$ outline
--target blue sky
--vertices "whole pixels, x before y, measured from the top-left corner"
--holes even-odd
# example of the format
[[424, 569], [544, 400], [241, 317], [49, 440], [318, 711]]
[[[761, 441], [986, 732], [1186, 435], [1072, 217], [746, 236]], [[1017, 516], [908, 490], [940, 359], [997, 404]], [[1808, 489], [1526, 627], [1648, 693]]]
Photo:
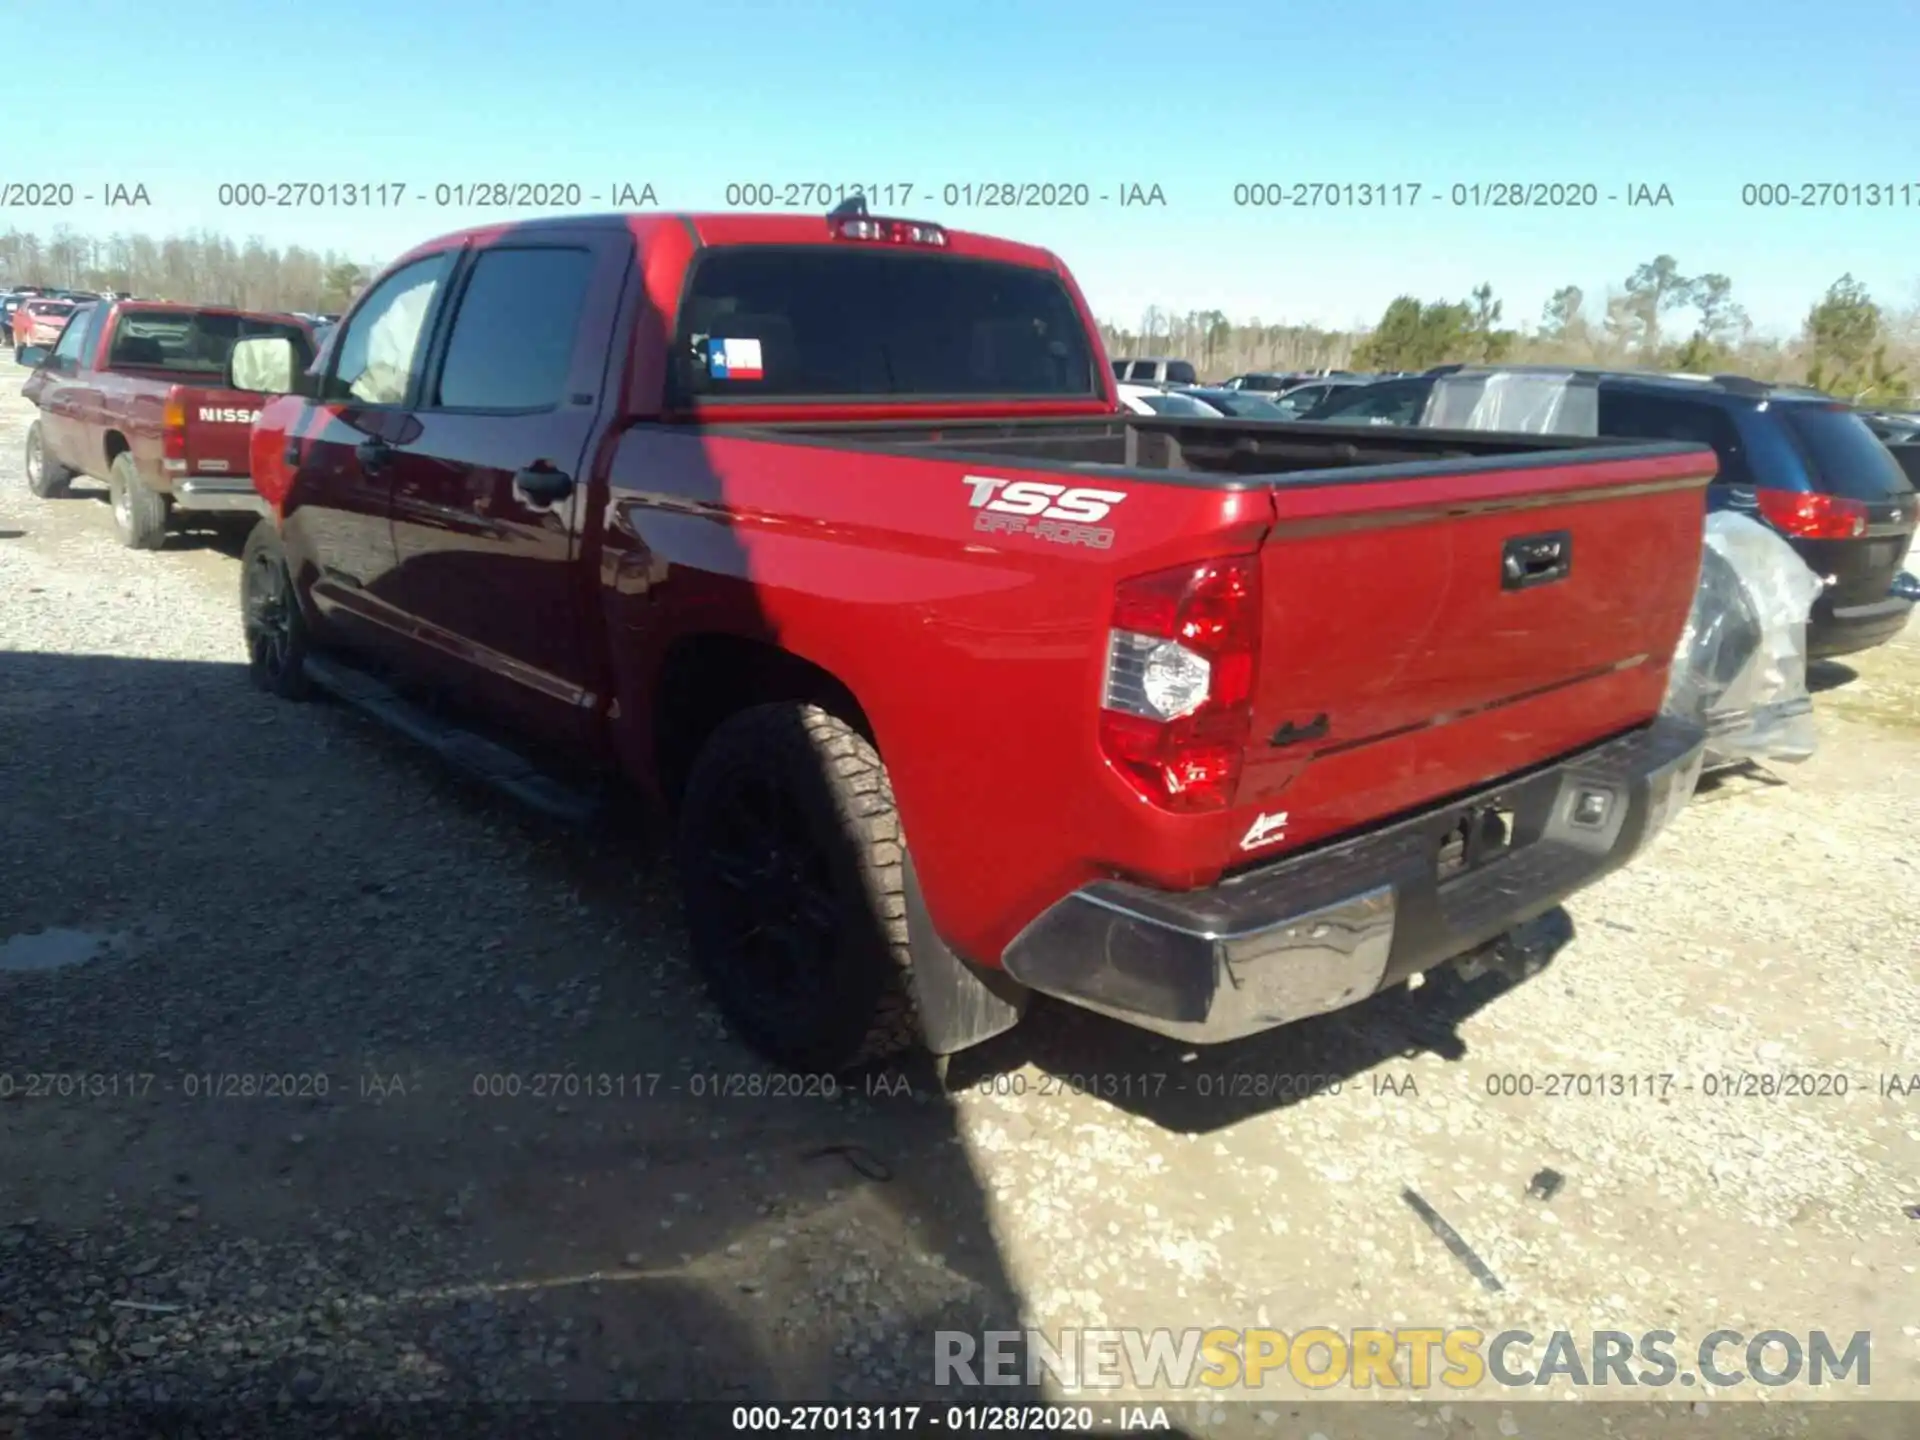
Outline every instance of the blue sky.
[[[916, 188], [904, 213], [1056, 247], [1105, 317], [1135, 324], [1146, 305], [1337, 325], [1372, 320], [1396, 293], [1450, 300], [1491, 279], [1511, 321], [1535, 319], [1552, 289], [1578, 283], [1593, 307], [1641, 261], [1667, 251], [1686, 273], [1720, 270], [1762, 327], [1788, 329], [1844, 270], [1893, 305], [1920, 299], [1920, 14], [1910, 0], [1833, 0], [1821, 6], [1694, 0], [1557, 5], [1504, 0], [1197, 7], [1123, 0], [899, 0], [716, 0], [664, 7], [640, 1], [336, 0], [322, 7], [170, 0], [157, 33], [150, 0], [65, 0], [53, 23], [61, 36], [112, 49], [71, 52], [76, 88], [12, 111], [0, 180], [72, 180], [83, 194], [115, 182], [147, 186], [149, 209], [0, 212], [0, 226], [165, 232], [202, 226], [382, 259], [416, 240], [495, 214], [435, 206], [436, 186], [495, 180], [579, 184], [585, 210], [614, 183], [651, 184], [664, 207], [723, 208], [728, 183], [896, 183]], [[1450, 187], [1505, 181], [1595, 183], [1603, 198], [1637, 184], [1670, 187], [1671, 207], [1517, 211], [1453, 206]], [[409, 199], [395, 209], [234, 210], [218, 204], [222, 182], [404, 182]], [[945, 187], [1003, 181], [1086, 184], [1092, 196], [1158, 184], [1165, 208], [991, 209], [945, 204]], [[1341, 211], [1236, 207], [1234, 185], [1249, 182], [1421, 185], [1416, 204]], [[1907, 187], [1898, 209], [1758, 209], [1741, 205], [1742, 183], [1874, 182]], [[135, 84], [114, 81], [132, 36], [154, 37]]]

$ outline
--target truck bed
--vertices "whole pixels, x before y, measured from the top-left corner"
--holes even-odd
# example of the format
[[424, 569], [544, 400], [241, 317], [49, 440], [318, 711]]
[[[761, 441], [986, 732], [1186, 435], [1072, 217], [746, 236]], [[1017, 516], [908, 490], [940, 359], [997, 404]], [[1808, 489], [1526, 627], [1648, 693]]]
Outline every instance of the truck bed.
[[1130, 416], [1091, 419], [835, 423], [789, 422], [758, 426], [706, 426], [707, 433], [865, 451], [1005, 463], [1012, 459], [1050, 466], [1145, 472], [1165, 484], [1171, 472], [1188, 472], [1211, 487], [1264, 484], [1293, 473], [1379, 468], [1381, 478], [1393, 478], [1399, 467], [1414, 465], [1431, 470], [1437, 462], [1471, 462], [1477, 470], [1504, 459], [1529, 463], [1623, 457], [1622, 452], [1664, 454], [1698, 447], [1610, 438], [1422, 430], [1399, 427], [1339, 427], [1310, 423]]

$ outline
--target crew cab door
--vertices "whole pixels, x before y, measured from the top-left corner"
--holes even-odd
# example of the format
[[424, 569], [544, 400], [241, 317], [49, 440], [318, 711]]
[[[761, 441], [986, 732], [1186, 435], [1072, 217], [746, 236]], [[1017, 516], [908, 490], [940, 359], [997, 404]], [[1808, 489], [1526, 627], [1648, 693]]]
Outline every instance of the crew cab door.
[[42, 446], [47, 455], [76, 468], [87, 469], [81, 420], [84, 380], [81, 369], [84, 341], [95, 329], [99, 307], [74, 315], [45, 361], [30, 380], [25, 392], [40, 409]]
[[393, 595], [409, 616], [418, 663], [492, 717], [541, 740], [567, 745], [585, 738], [597, 688], [581, 553], [591, 446], [599, 426], [621, 289], [633, 245], [626, 231], [554, 230], [531, 236], [510, 231], [473, 246], [454, 280], [448, 311], [414, 411], [415, 426], [393, 456], [393, 543], [398, 562]]
[[63, 457], [68, 464], [95, 478], [106, 478], [108, 464], [103, 443], [106, 430], [105, 388], [101, 372], [102, 340], [108, 328], [111, 306], [104, 302], [91, 306], [78, 343], [76, 371], [68, 387], [74, 434], [69, 454]]
[[294, 470], [283, 522], [283, 538], [296, 580], [317, 613], [342, 638], [387, 660], [407, 654], [407, 617], [392, 595], [396, 564], [390, 516], [395, 452], [416, 429], [412, 411], [431, 334], [459, 253], [451, 249], [429, 254], [392, 272], [363, 297], [329, 347], [318, 396], [289, 447], [288, 462]]

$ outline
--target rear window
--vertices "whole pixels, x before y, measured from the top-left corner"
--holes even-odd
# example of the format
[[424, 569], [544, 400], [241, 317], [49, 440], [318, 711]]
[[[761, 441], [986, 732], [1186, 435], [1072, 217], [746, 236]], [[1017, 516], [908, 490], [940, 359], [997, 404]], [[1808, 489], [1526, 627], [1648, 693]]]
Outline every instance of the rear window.
[[53, 318], [59, 318], [69, 315], [75, 307], [73, 303], [62, 301], [31, 301], [26, 308], [30, 314]]
[[297, 369], [305, 369], [313, 354], [306, 332], [295, 324], [257, 319], [229, 313], [127, 311], [119, 316], [109, 354], [108, 364], [161, 369], [193, 375], [225, 377], [230, 352], [236, 340], [264, 336], [286, 338], [293, 344]]
[[1139, 398], [1154, 414], [1205, 418], [1220, 418], [1220, 411], [1193, 397], [1172, 393], [1155, 393], [1143, 395]]
[[1191, 363], [1183, 361], [1170, 361], [1167, 366], [1167, 380], [1174, 384], [1197, 384], [1197, 375], [1194, 367]]
[[1421, 420], [1432, 383], [1423, 380], [1372, 386], [1338, 387], [1329, 391], [1322, 401], [1305, 412], [1316, 420], [1334, 420], [1338, 423], [1377, 423], [1413, 427]]
[[1818, 488], [1828, 493], [1861, 500], [1878, 500], [1910, 489], [1904, 470], [1857, 414], [1844, 409], [1822, 405], [1779, 404], [1774, 407], [1814, 471]]
[[1715, 450], [1719, 466], [1714, 483], [1740, 487], [1799, 488], [1794, 480], [1800, 468], [1789, 454], [1780, 454], [1776, 428], [1759, 421], [1757, 411], [1745, 410], [1741, 423], [1719, 405], [1691, 400], [1683, 395], [1656, 394], [1601, 385], [1598, 401], [1598, 429], [1602, 436], [1708, 445]]
[[938, 255], [817, 246], [755, 247], [709, 249], [698, 257], [682, 309], [676, 367], [682, 392], [697, 397], [917, 399], [1096, 397], [1099, 393], [1095, 355], [1068, 291], [1057, 275], [1044, 270]]
[[1205, 396], [1206, 403], [1234, 417], [1273, 420], [1283, 418], [1288, 412], [1263, 395], [1238, 392], [1224, 392]]

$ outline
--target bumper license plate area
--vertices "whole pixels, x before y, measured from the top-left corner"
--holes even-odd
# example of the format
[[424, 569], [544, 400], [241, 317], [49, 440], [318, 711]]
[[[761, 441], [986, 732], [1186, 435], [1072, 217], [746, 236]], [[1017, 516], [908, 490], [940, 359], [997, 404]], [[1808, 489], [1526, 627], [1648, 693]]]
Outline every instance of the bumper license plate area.
[[1468, 808], [1441, 836], [1435, 852], [1435, 877], [1442, 883], [1464, 876], [1512, 852], [1516, 847], [1516, 814], [1512, 807], [1498, 800]]

